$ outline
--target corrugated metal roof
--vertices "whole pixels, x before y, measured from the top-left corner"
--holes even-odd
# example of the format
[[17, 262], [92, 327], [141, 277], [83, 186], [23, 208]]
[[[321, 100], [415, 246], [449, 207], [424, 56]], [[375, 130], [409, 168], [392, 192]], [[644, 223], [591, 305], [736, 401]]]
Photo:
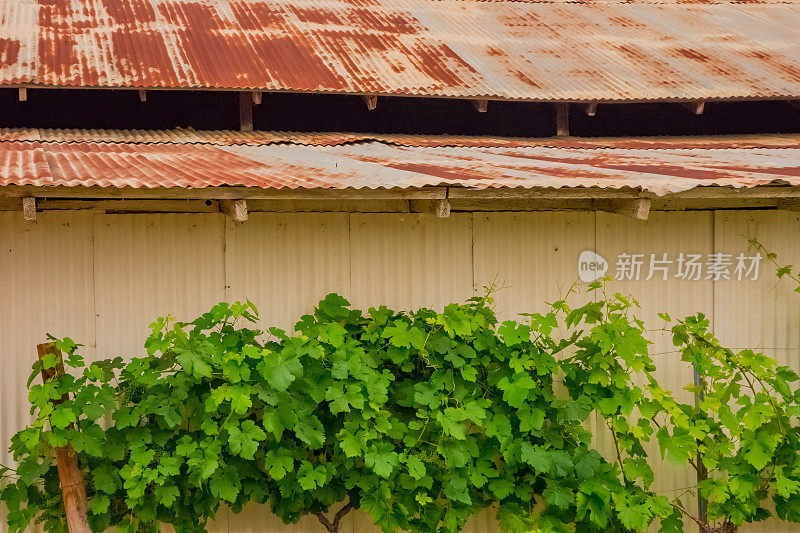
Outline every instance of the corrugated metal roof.
[[[180, 132], [149, 132], [145, 142], [121, 142], [125, 137], [138, 138], [135, 132], [104, 132], [113, 141], [99, 141], [88, 131], [83, 138], [74, 130], [65, 133], [60, 141], [55, 130], [21, 130], [20, 137], [28, 135], [29, 140], [14, 139], [13, 131], [5, 130], [0, 138], [0, 185], [202, 188], [224, 186], [242, 186], [268, 188], [405, 188], [442, 185], [481, 189], [489, 187], [572, 187], [639, 188], [659, 195], [709, 185], [748, 187], [778, 183], [800, 185], [800, 136], [728, 139], [728, 149], [696, 139], [651, 139], [622, 141], [610, 148], [586, 139], [564, 140], [557, 146], [548, 146], [540, 140], [489, 140], [457, 146], [452, 139], [442, 144], [434, 144], [437, 138], [404, 136], [396, 143], [389, 137], [332, 145], [323, 134], [321, 143], [279, 141], [275, 133], [261, 144], [219, 142], [215, 135], [208, 142], [182, 141]], [[201, 138], [204, 132], [194, 132], [195, 138]]]
[[195, 0], [0, 0], [0, 84], [30, 83], [35, 85], [170, 88], [231, 88], [282, 91], [357, 93], [536, 100], [540, 101], [765, 98], [800, 97], [800, 4], [793, 1], [776, 3], [700, 2], [540, 2], [453, 0]]
[[203, 144], [224, 146], [233, 145], [249, 145], [288, 144], [318, 146], [331, 146], [375, 142], [399, 146], [430, 147], [526, 147], [537, 146], [559, 148], [659, 149], [686, 149], [791, 148], [800, 147], [800, 137], [796, 134], [771, 134], [656, 137], [560, 137], [526, 138], [475, 136], [353, 133], [343, 132], [293, 132], [273, 131], [197, 130], [186, 128], [166, 130], [47, 129], [27, 128], [0, 128], [0, 141], [41, 141], [47, 143], [61, 143], [84, 142], [138, 144]]

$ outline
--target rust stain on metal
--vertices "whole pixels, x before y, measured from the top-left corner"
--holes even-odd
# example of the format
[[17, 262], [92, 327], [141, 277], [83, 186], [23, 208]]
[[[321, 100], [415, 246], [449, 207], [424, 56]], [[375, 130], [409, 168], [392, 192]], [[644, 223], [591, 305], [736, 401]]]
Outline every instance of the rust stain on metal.
[[41, 86], [241, 89], [507, 99], [546, 101], [599, 101], [800, 97], [800, 1], [754, 3], [697, 1], [656, 3], [612, 1], [594, 2], [482, 0], [203, 0], [1, 0], [0, 11], [0, 85], [27, 83]]

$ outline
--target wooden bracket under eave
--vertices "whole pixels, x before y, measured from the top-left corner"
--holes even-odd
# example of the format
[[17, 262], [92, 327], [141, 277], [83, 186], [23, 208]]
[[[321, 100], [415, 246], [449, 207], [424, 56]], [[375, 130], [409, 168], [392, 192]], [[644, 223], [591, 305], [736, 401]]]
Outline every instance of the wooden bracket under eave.
[[705, 101], [696, 101], [694, 102], [683, 102], [681, 105], [692, 112], [693, 114], [698, 115], [702, 115], [704, 111]]
[[23, 216], [24, 220], [31, 221], [36, 221], [36, 198], [32, 197], [22, 197]]
[[620, 215], [640, 220], [647, 220], [649, 215], [651, 204], [651, 200], [647, 198], [637, 198], [635, 199], [607, 199], [595, 200], [595, 205], [596, 209], [602, 211]]
[[144, 89], [139, 89], [138, 92], [140, 102], [146, 102], [147, 100], [147, 91]]
[[27, 101], [27, 88], [21, 86], [18, 90], [18, 97], [19, 101], [23, 101], [21, 102]]
[[252, 94], [252, 98], [253, 104], [258, 105], [262, 104], [262, 92], [260, 91], [254, 91], [250, 94]]
[[594, 117], [596, 113], [598, 105], [597, 100], [592, 102], [582, 103], [578, 105], [584, 112], [587, 116]]
[[439, 218], [446, 218], [450, 216], [451, 208], [449, 200], [445, 198], [446, 199], [435, 199], [429, 200], [425, 199], [419, 200], [410, 200], [410, 210], [413, 212], [425, 213], [434, 215]]
[[248, 217], [248, 209], [246, 200], [242, 199], [232, 200], [221, 199], [220, 202], [220, 211], [222, 212], [230, 218], [236, 223], [241, 223], [247, 221]]
[[479, 113], [486, 113], [488, 109], [488, 100], [484, 99], [474, 99], [470, 101], [472, 105]]
[[363, 95], [362, 94], [362, 98], [366, 105], [368, 110], [371, 111], [376, 109], [377, 105], [377, 96]]

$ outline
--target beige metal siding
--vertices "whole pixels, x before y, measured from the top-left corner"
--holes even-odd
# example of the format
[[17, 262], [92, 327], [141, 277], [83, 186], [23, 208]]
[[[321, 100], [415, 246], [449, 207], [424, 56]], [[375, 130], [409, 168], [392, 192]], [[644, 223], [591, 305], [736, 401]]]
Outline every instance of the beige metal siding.
[[[788, 278], [780, 281], [775, 277], [775, 267], [765, 259], [762, 263], [757, 281], [720, 280], [714, 287], [715, 312], [714, 317], [715, 333], [725, 345], [738, 349], [755, 348], [800, 371], [800, 295], [794, 292], [795, 285]], [[755, 238], [771, 252], [778, 254], [777, 260], [782, 264], [800, 266], [800, 217], [797, 213], [777, 211], [716, 211], [715, 216], [715, 247], [717, 251], [734, 254], [745, 252], [749, 255], [755, 251], [748, 251], [748, 238]], [[798, 525], [773, 521], [742, 528], [743, 533], [789, 533], [798, 531]]]
[[407, 309], [424, 306], [441, 307], [452, 301], [463, 301], [472, 296], [472, 215], [459, 213], [443, 219], [421, 214], [355, 214], [350, 215], [351, 255], [351, 302], [356, 306], [366, 308], [383, 304], [395, 309]]
[[95, 332], [94, 311], [92, 224], [91, 217], [80, 214], [41, 213], [37, 222], [25, 222], [20, 213], [5, 213], [0, 214], [0, 377], [0, 462], [5, 463], [10, 459], [7, 450], [10, 437], [30, 420], [26, 381], [36, 357], [36, 343], [45, 342], [47, 332], [59, 337], [68, 336], [86, 345], [82, 353], [89, 358], [93, 357]]
[[[360, 307], [384, 304], [405, 309], [423, 306], [437, 307], [481, 293], [481, 287], [497, 281], [496, 308], [501, 318], [513, 318], [519, 312], [546, 311], [545, 302], [561, 297], [576, 279], [579, 252], [594, 249], [609, 261], [612, 275], [618, 253], [745, 252], [748, 228], [785, 262], [800, 265], [800, 221], [796, 214], [773, 212], [707, 212], [653, 213], [648, 222], [634, 221], [614, 215], [570, 212], [454, 214], [445, 220], [421, 214], [253, 213], [245, 224], [236, 225], [219, 214], [119, 215], [45, 212], [33, 223], [24, 221], [18, 212], [0, 213], [0, 318], [0, 441], [4, 452], [10, 435], [29, 419], [24, 383], [35, 354], [34, 345], [47, 333], [69, 335], [85, 345], [88, 358], [140, 354], [149, 322], [168, 312], [182, 319], [191, 318], [218, 301], [250, 298], [261, 310], [262, 324], [288, 328], [330, 290], [339, 292]], [[636, 295], [644, 306], [640, 315], [657, 328], [656, 312], [665, 310], [675, 316], [705, 310], [724, 342], [739, 346], [760, 346], [783, 361], [800, 368], [800, 298], [787, 282], [776, 287], [772, 268], [763, 263], [759, 282], [661, 281], [613, 282], [610, 287]], [[312, 517], [289, 529], [261, 508], [252, 505], [239, 515], [222, 512], [211, 528], [214, 532], [319, 532], [320, 526]], [[662, 374], [675, 389], [691, 375], [678, 364], [662, 366]], [[471, 521], [466, 533], [497, 531], [489, 511]], [[347, 533], [374, 531], [365, 515], [352, 515], [344, 528]], [[675, 358], [669, 339], [652, 334], [658, 360]], [[675, 488], [688, 474], [662, 468], [660, 478], [665, 488]], [[793, 529], [770, 524], [775, 533]], [[583, 302], [587, 296], [578, 294], [572, 302]]]
[[280, 214], [252, 213], [247, 223], [235, 224], [229, 220], [227, 224], [225, 257], [228, 289], [226, 298], [230, 301], [249, 299], [259, 308], [262, 325], [292, 329], [301, 315], [311, 312], [314, 306], [329, 292], [337, 292], [347, 297], [350, 287], [350, 261], [348, 219], [347, 213], [302, 213]]
[[119, 355], [126, 357], [142, 353], [149, 324], [157, 317], [169, 314], [180, 320], [190, 320], [225, 298], [224, 243], [224, 216], [217, 214], [155, 214], [151, 215], [97, 215], [94, 219], [94, 265], [96, 289], [97, 338], [97, 353], [102, 358]]
[[547, 304], [562, 298], [578, 280], [577, 271], [577, 261], [581, 251], [595, 249], [595, 217], [593, 213], [568, 212], [545, 212], [541, 213], [474, 213], [474, 239], [475, 289], [477, 294], [483, 294], [484, 288], [494, 285], [497, 289], [494, 295], [496, 312], [501, 320], [516, 319], [519, 312], [546, 312], [550, 308]]

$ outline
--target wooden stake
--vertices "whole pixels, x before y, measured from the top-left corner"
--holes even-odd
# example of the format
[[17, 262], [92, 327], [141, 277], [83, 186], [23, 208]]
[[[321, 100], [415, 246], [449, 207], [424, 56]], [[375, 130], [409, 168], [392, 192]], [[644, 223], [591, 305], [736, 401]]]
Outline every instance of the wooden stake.
[[376, 109], [377, 105], [377, 96], [373, 96], [363, 95], [362, 98], [364, 101], [367, 107], [367, 109], [371, 111]]
[[470, 100], [473, 106], [479, 113], [486, 113], [488, 108], [488, 100], [484, 99], [478, 99], [474, 100]]
[[638, 199], [620, 200], [613, 199], [611, 200], [597, 200], [595, 204], [598, 210], [604, 211], [640, 220], [647, 220], [648, 218], [651, 205], [651, 200], [646, 198], [636, 198]]
[[569, 103], [555, 103], [556, 112], [557, 130], [556, 135], [560, 137], [567, 136], [570, 134], [569, 127]]
[[248, 212], [247, 203], [245, 199], [228, 200], [224, 199], [220, 201], [220, 211], [224, 213], [234, 221], [234, 222], [239, 223], [246, 221], [248, 218]]
[[446, 199], [441, 199], [437, 200], [410, 200], [410, 210], [413, 212], [425, 213], [434, 215], [439, 218], [446, 218], [450, 216], [451, 207], [449, 201]]
[[253, 102], [250, 92], [239, 92], [239, 109], [240, 131], [253, 131], [253, 112], [252, 114]]
[[26, 197], [22, 199], [23, 211], [23, 216], [24, 220], [29, 221], [34, 221], [36, 218], [36, 201], [35, 197]]
[[[68, 529], [69, 533], [91, 533], [87, 518], [87, 500], [84, 482], [77, 461], [77, 456], [70, 445], [64, 447], [56, 448], [55, 453]], [[61, 352], [57, 349], [55, 343], [50, 342], [37, 345], [38, 357], [40, 361], [49, 354], [55, 354], [57, 363], [54, 368], [40, 370], [44, 383], [64, 373], [64, 369]], [[63, 397], [59, 400], [54, 400], [55, 405], [64, 401], [67, 397]]]

